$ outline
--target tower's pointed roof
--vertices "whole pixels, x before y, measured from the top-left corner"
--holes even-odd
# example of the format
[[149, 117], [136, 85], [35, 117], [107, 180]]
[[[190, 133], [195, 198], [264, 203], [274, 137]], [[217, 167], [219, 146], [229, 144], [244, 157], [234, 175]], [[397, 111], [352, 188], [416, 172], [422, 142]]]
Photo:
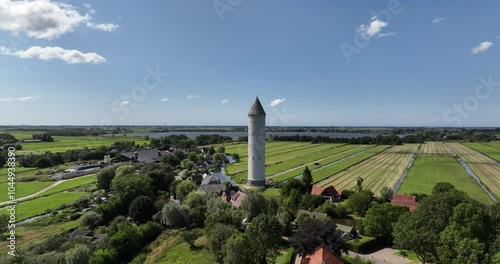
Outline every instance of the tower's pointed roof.
[[256, 98], [248, 113], [249, 116], [258, 115], [266, 115], [266, 114], [262, 105], [258, 97], [256, 97]]

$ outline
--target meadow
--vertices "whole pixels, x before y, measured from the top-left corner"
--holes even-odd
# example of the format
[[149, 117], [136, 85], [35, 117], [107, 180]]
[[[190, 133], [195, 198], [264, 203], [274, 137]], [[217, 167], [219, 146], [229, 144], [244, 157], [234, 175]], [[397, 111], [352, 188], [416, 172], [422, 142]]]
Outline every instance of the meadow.
[[[65, 233], [74, 228], [78, 227], [77, 221], [69, 221], [67, 222], [61, 222], [53, 224], [32, 224], [18, 225], [15, 230], [16, 234], [16, 246], [21, 246], [25, 245], [29, 242], [37, 241], [41, 241], [50, 237], [58, 234]], [[9, 241], [3, 238], [0, 242], [0, 252], [4, 253], [10, 250], [7, 247]], [[3, 234], [7, 236], [7, 232]]]
[[73, 149], [78, 149], [86, 147], [90, 148], [94, 148], [102, 146], [109, 146], [118, 141], [135, 141], [135, 144], [140, 145], [150, 142], [141, 137], [119, 136], [53, 136], [55, 142], [22, 143], [22, 150], [16, 151], [17, 154], [23, 154], [34, 153], [39, 154], [50, 151], [51, 152], [60, 152]]
[[[34, 181], [32, 182], [16, 182], [14, 186], [16, 188], [15, 193], [15, 198], [21, 198], [28, 195], [33, 194], [49, 186], [55, 182], [42, 182]], [[9, 187], [8, 183], [4, 182], [6, 183], [0, 183], [0, 202], [4, 202], [9, 201], [8, 191], [7, 190]]]
[[465, 162], [474, 173], [480, 180], [485, 187], [499, 200], [500, 198], [500, 165], [494, 160], [470, 148], [459, 143], [446, 143], [456, 155]]
[[97, 178], [95, 174], [91, 174], [91, 175], [84, 176], [68, 180], [57, 185], [43, 193], [41, 195], [45, 196], [48, 195], [65, 191], [92, 184], [97, 182]]
[[[19, 221], [45, 213], [48, 209], [54, 210], [58, 208], [63, 204], [71, 204], [77, 200], [81, 196], [88, 196], [89, 194], [85, 192], [63, 192], [35, 199], [20, 203], [16, 204], [16, 221]], [[0, 214], [7, 214], [6, 207], [0, 209]]]
[[418, 156], [413, 163], [401, 185], [397, 193], [403, 194], [422, 193], [430, 195], [435, 184], [439, 182], [448, 182], [454, 185], [456, 189], [463, 191], [469, 195], [472, 198], [485, 204], [492, 204], [492, 200], [487, 194], [479, 185], [465, 170], [455, 157], [448, 157]]
[[332, 185], [338, 190], [353, 189], [356, 185], [358, 177], [363, 178], [363, 188], [373, 191], [375, 195], [379, 195], [382, 187], [388, 187], [393, 188], [408, 166], [410, 162], [419, 150], [419, 144], [404, 144], [406, 145], [394, 146], [358, 164], [331, 176], [325, 180], [317, 184], [319, 186], [324, 187]]
[[467, 142], [462, 144], [477, 151], [497, 161], [500, 161], [500, 142], [487, 142], [475, 143]]

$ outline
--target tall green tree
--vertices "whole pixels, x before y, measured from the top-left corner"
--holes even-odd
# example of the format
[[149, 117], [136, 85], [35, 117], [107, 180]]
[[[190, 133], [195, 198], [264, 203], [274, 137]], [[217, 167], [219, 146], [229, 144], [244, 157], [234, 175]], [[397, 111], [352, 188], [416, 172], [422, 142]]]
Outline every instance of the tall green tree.
[[137, 223], [142, 224], [152, 220], [152, 216], [156, 211], [153, 200], [149, 197], [145, 196], [139, 196], [133, 200], [129, 207], [129, 217], [130, 217]]
[[251, 222], [253, 218], [260, 214], [265, 212], [266, 210], [266, 204], [267, 202], [265, 197], [258, 191], [251, 191], [246, 193], [245, 200], [244, 198], [242, 202], [240, 208], [246, 213], [247, 219], [250, 223]]
[[352, 212], [356, 212], [360, 214], [358, 215], [364, 216], [369, 207], [370, 204], [372, 199], [372, 193], [369, 191], [360, 191], [350, 196], [346, 203], [347, 208], [351, 210]]
[[188, 196], [188, 194], [196, 190], [196, 186], [192, 181], [188, 180], [185, 180], [181, 182], [176, 186], [176, 192], [175, 190], [176, 196], [176, 198], [182, 201]]
[[314, 251], [314, 249], [322, 244], [329, 248], [339, 256], [343, 253], [347, 253], [349, 246], [345, 240], [343, 239], [340, 231], [336, 230], [337, 226], [332, 222], [328, 221], [324, 222], [316, 219], [311, 219], [305, 221], [299, 225], [298, 231], [291, 236], [290, 243], [300, 255], [306, 255]]
[[252, 223], [249, 226], [246, 231], [247, 236], [249, 241], [252, 246], [252, 253], [255, 259], [260, 263], [274, 263], [275, 259], [279, 254], [279, 244], [281, 240], [282, 234], [281, 230], [281, 226], [278, 220], [275, 216], [269, 216], [265, 214], [261, 214], [253, 219]]
[[415, 252], [420, 261], [425, 264], [430, 258], [437, 262], [441, 262], [440, 255], [437, 250], [440, 244], [441, 234], [449, 224], [450, 217], [452, 216], [454, 207], [461, 203], [468, 202], [469, 198], [462, 192], [455, 190], [446, 192], [435, 193], [421, 201], [416, 209], [412, 213], [404, 214], [394, 226], [394, 242], [397, 247]]
[[388, 203], [385, 203], [372, 206], [367, 212], [363, 223], [365, 234], [369, 236], [382, 237], [388, 241], [386, 242], [392, 242], [393, 225], [398, 222], [399, 217], [408, 211], [408, 207], [398, 206], [394, 206]]
[[303, 174], [302, 181], [304, 182], [305, 188], [306, 193], [310, 193], [312, 186], [313, 179], [312, 174], [307, 165], [304, 170], [302, 176]]
[[226, 250], [225, 246], [228, 239], [239, 231], [234, 227], [229, 225], [219, 224], [215, 224], [214, 226], [207, 230], [208, 238], [208, 244], [210, 249], [214, 255], [217, 262], [222, 263], [226, 255]]

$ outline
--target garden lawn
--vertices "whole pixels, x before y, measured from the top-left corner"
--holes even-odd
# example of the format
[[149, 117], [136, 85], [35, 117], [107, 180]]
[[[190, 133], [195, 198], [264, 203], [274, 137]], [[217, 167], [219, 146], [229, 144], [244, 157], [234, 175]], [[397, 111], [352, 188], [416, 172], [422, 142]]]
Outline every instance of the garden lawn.
[[455, 186], [456, 189], [463, 191], [469, 195], [472, 198], [486, 204], [492, 204], [492, 200], [473, 178], [469, 175], [455, 157], [444, 157], [418, 156], [413, 163], [401, 185], [398, 191], [401, 194], [424, 193], [430, 195], [435, 184], [439, 182], [448, 182]]

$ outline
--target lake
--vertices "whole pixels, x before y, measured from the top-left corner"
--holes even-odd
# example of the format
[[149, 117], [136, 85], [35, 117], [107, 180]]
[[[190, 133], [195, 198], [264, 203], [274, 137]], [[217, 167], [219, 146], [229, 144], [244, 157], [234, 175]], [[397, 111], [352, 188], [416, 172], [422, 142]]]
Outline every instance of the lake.
[[[225, 132], [203, 131], [175, 131], [173, 132], [167, 132], [145, 133], [137, 133], [125, 134], [128, 136], [134, 136], [143, 137], [147, 135], [151, 138], [158, 138], [173, 135], [185, 135], [190, 138], [195, 138], [200, 135], [216, 135], [229, 136], [235, 140], [243, 136], [248, 136], [248, 131], [232, 132]], [[338, 138], [347, 138], [372, 137], [376, 137], [376, 134], [350, 133], [338, 133], [316, 132], [266, 132], [266, 136], [268, 139], [270, 135], [287, 136], [292, 136], [296, 135], [305, 136], [311, 136], [313, 137], [320, 136]], [[115, 136], [123, 136], [123, 134], [115, 134]], [[107, 134], [103, 136], [111, 136], [111, 134]]]

